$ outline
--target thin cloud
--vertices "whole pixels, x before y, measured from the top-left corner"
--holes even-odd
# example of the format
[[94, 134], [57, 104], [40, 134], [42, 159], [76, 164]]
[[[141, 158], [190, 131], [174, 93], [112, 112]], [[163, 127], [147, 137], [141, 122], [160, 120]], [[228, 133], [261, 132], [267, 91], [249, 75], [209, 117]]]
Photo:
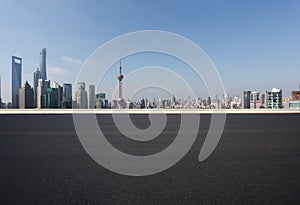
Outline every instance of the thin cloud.
[[68, 71], [58, 67], [50, 67], [49, 69], [49, 73], [57, 75], [63, 75], [67, 73], [68, 73]]
[[74, 64], [81, 65], [82, 64], [82, 60], [74, 58], [73, 58], [66, 56], [61, 56], [60, 59], [66, 62]]

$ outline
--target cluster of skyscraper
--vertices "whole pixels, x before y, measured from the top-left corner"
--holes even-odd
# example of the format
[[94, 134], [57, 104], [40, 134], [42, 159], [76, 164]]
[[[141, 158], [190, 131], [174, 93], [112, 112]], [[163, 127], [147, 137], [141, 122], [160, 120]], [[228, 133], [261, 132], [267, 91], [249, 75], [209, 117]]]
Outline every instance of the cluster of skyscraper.
[[[47, 79], [46, 59], [47, 53], [46, 48], [42, 48], [39, 57], [39, 65], [33, 75], [33, 88], [27, 81], [21, 87], [22, 71], [22, 60], [20, 57], [12, 56], [12, 98], [11, 105], [5, 107], [12, 108], [71, 108], [80, 108], [84, 109], [105, 108], [117, 109], [126, 108], [136, 108], [140, 109], [149, 108], [187, 108], [210, 109], [260, 109], [264, 108], [269, 109], [279, 109], [283, 108], [300, 109], [300, 84], [299, 91], [292, 91], [292, 98], [283, 98], [281, 89], [274, 88], [270, 91], [266, 91], [263, 95], [256, 91], [243, 91], [241, 97], [231, 97], [227, 94], [224, 94], [221, 99], [208, 97], [205, 99], [198, 98], [194, 99], [176, 99], [174, 94], [169, 100], [163, 100], [161, 99], [150, 101], [146, 98], [136, 102], [126, 101], [123, 98], [123, 92], [122, 81], [124, 77], [122, 73], [121, 59], [120, 62], [119, 73], [117, 77], [119, 84], [119, 92], [118, 99], [108, 102], [104, 93], [95, 93], [95, 85], [89, 85], [87, 93], [85, 82], [79, 82], [76, 89], [74, 101], [72, 97], [72, 83], [65, 83], [61, 86], [55, 82], [51, 84], [49, 79]], [[1, 93], [1, 78], [0, 80], [0, 108], [4, 107], [2, 102]]]
[[[109, 108], [108, 100], [105, 99], [105, 93], [101, 93], [95, 94], [95, 85], [89, 85], [88, 92], [86, 91], [85, 82], [78, 83], [75, 95], [75, 101], [72, 97], [72, 83], [63, 83], [62, 86], [55, 82], [50, 83], [50, 79], [47, 79], [46, 59], [47, 53], [46, 48], [42, 48], [40, 52], [39, 65], [33, 75], [33, 87], [26, 81], [22, 87], [22, 60], [20, 57], [12, 56], [12, 102], [5, 107], [10, 108], [37, 108], [41, 109], [44, 108], [81, 108], [85, 109], [88, 108], [92, 109], [97, 108]], [[121, 82], [123, 78], [121, 71], [121, 64], [120, 67], [120, 72], [118, 76], [119, 84], [119, 97], [118, 102], [120, 108], [123, 108], [122, 88]], [[0, 107], [4, 107], [1, 98], [1, 78], [0, 81]]]
[[20, 57], [12, 56], [12, 97], [11, 108], [72, 108], [72, 84], [68, 83], [64, 83], [62, 87], [58, 83], [54, 82], [51, 88], [50, 82], [47, 78], [46, 59], [47, 53], [46, 48], [42, 48], [40, 52], [39, 59], [39, 66], [33, 74], [33, 87], [26, 81], [23, 87], [21, 87], [22, 71], [22, 60]]

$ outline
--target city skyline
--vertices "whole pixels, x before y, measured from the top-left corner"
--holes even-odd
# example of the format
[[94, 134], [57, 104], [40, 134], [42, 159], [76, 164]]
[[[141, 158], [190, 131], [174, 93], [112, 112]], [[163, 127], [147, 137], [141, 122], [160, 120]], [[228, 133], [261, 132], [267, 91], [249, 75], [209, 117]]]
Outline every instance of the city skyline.
[[[41, 105], [37, 106], [36, 104], [41, 99], [37, 99], [38, 87], [38, 81], [43, 80], [48, 82], [48, 84], [45, 88], [44, 94], [46, 93], [48, 88], [61, 88], [61, 95], [66, 95], [66, 93], [63, 93], [63, 87], [58, 84], [54, 79], [52, 79], [54, 87], [50, 85], [50, 79], [47, 79], [46, 60], [46, 48], [42, 47], [40, 51], [40, 63], [36, 70], [33, 73], [33, 81], [34, 99], [34, 103], [33, 107], [42, 108]], [[126, 99], [132, 102], [147, 99], [154, 99], [165, 100], [169, 97], [177, 96], [175, 92], [173, 93], [168, 93], [163, 98], [155, 93], [150, 96], [144, 93], [140, 96], [131, 96], [123, 100], [123, 88], [122, 84], [123, 76], [121, 70], [122, 70], [121, 59], [119, 59], [119, 73], [117, 77], [118, 81], [118, 91], [116, 96], [115, 90], [113, 93], [108, 94], [112, 96], [108, 100], [118, 100], [119, 108], [126, 107], [124, 103]], [[12, 108], [18, 108], [18, 100], [13, 100], [18, 98], [18, 92], [16, 91], [21, 88], [20, 84], [20, 79], [22, 71], [22, 58], [14, 56], [12, 56], [12, 80], [11, 78], [12, 85], [12, 96], [17, 96], [5, 103], [12, 103]], [[82, 106], [89, 108], [95, 107], [95, 100], [96, 93], [106, 93], [106, 91], [100, 90], [95, 91], [95, 85], [89, 84], [89, 88], [88, 106]], [[231, 98], [240, 97], [242, 104], [243, 104], [244, 92], [252, 93], [256, 93], [259, 100], [259, 92], [255, 89], [251, 91], [245, 91], [248, 89], [241, 89], [242, 94], [232, 95], [230, 96]], [[194, 96], [193, 100], [194, 99], [203, 99], [206, 97], [213, 97], [210, 95], [205, 96]], [[181, 97], [178, 99], [183, 100], [192, 98], [190, 95], [188, 96]], [[71, 83], [62, 82], [63, 86], [67, 85], [72, 87]], [[74, 90], [74, 94], [75, 98], [72, 99], [76, 101], [77, 96], [77, 91]], [[224, 99], [224, 94], [229, 98], [229, 94], [225, 92], [220, 99]], [[288, 96], [291, 100], [292, 93], [296, 90], [292, 90]], [[70, 103], [70, 99], [66, 100], [65, 98], [65, 103]], [[73, 94], [69, 89], [68, 93], [71, 93], [71, 97]], [[60, 104], [62, 102], [63, 96], [61, 96]], [[245, 108], [250, 108], [250, 103], [248, 107], [247, 105]], [[28, 83], [28, 79], [26, 79], [26, 84]], [[106, 80], [110, 81], [113, 79], [107, 79]], [[93, 90], [91, 95], [90, 89]], [[299, 91], [300, 89], [300, 82], [299, 84]], [[251, 108], [256, 108], [256, 104], [255, 106]], [[85, 84], [87, 82], [81, 82]], [[250, 93], [248, 98], [250, 99]], [[275, 87], [271, 90], [276, 89]], [[244, 109], [244, 104], [242, 107]], [[63, 107], [62, 105], [58, 107]], [[112, 71], [115, 73], [115, 70]], [[147, 75], [147, 71], [145, 74]], [[70, 108], [70, 104], [68, 107]], [[154, 69], [155, 67], [151, 68]], [[120, 105], [123, 104], [123, 106]]]
[[[47, 65], [48, 79], [61, 83], [66, 82], [74, 83], [83, 61], [98, 47], [107, 41], [124, 33], [148, 29], [164, 30], [176, 33], [192, 40], [205, 51], [214, 63], [222, 78], [226, 91], [231, 95], [241, 95], [242, 90], [256, 90], [262, 93], [274, 87], [282, 88], [284, 97], [290, 96], [292, 91], [297, 89], [299, 82], [300, 59], [296, 56], [300, 52], [299, 29], [296, 22], [299, 17], [299, 2], [295, 1], [279, 2], [261, 1], [245, 2], [241, 1], [219, 2], [175, 2], [171, 4], [167, 2], [124, 2], [120, 1], [108, 2], [96, 2], [90, 1], [89, 3], [65, 1], [37, 2], [22, 2], [4, 1], [0, 14], [6, 17], [0, 19], [0, 26], [2, 31], [0, 35], [1, 46], [0, 53], [0, 74], [2, 78], [2, 102], [11, 102], [11, 55], [22, 57], [22, 68], [23, 72], [22, 85], [26, 80], [33, 86], [32, 74], [40, 64], [39, 57], [39, 52], [42, 47], [47, 48]], [[179, 73], [182, 65], [176, 61], [169, 63], [161, 59], [164, 57], [151, 54], [151, 58], [143, 55], [123, 59], [125, 69], [124, 75], [142, 66], [164, 65]], [[99, 92], [112, 93], [118, 82], [114, 80], [112, 84], [104, 85]], [[116, 70], [119, 65], [113, 65], [107, 79], [115, 78]], [[182, 96], [183, 91], [179, 89], [175, 95]], [[207, 97], [204, 93], [201, 97]], [[126, 93], [123, 98], [127, 98]], [[191, 77], [188, 73], [187, 78]]]

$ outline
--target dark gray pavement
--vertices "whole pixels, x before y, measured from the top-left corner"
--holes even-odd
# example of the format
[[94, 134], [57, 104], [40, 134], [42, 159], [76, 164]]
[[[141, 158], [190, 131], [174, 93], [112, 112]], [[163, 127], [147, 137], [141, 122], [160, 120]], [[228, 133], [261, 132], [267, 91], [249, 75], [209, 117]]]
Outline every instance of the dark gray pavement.
[[[226, 126], [219, 144], [211, 156], [205, 162], [198, 162], [198, 155], [207, 132], [210, 115], [201, 115], [201, 124], [198, 136], [193, 146], [186, 156], [176, 165], [165, 171], [151, 176], [141, 177], [133, 177], [120, 175], [105, 169], [92, 160], [83, 149], [76, 135], [71, 115], [0, 115], [0, 204], [206, 204], [300, 204], [300, 114], [232, 114], [227, 116]], [[170, 144], [177, 132], [180, 121], [180, 115], [169, 115], [166, 130], [160, 137], [147, 143], [143, 142], [136, 142], [125, 138], [115, 129], [110, 115], [98, 115], [98, 121], [109, 141], [116, 147], [125, 152], [138, 155], [146, 155], [158, 152]], [[132, 115], [132, 120], [141, 128], [146, 127], [149, 122], [146, 115]]]

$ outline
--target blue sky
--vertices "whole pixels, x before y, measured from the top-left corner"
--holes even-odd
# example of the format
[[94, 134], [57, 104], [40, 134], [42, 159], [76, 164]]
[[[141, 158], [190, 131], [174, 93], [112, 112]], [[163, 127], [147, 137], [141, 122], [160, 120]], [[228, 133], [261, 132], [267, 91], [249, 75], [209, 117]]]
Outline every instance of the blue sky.
[[[285, 96], [289, 96], [291, 91], [297, 89], [300, 81], [300, 1], [295, 0], [279, 1], [260, 0], [218, 1], [158, 1], [135, 0], [79, 1], [64, 0], [34, 1], [0, 0], [0, 71], [2, 82], [2, 97], [5, 102], [10, 101], [11, 79], [11, 55], [16, 55], [23, 58], [23, 83], [27, 80], [32, 83], [32, 74], [39, 62], [39, 51], [42, 46], [47, 47], [47, 64], [48, 78], [59, 83], [66, 82], [74, 82], [82, 64], [93, 51], [107, 41], [125, 33], [141, 30], [162, 30], [176, 33], [193, 41], [205, 51], [214, 63], [222, 78], [226, 91], [231, 95], [240, 94], [242, 90], [248, 89], [263, 92], [274, 87], [282, 88]], [[126, 66], [133, 68], [140, 66], [140, 62], [134, 65], [134, 60], [124, 60], [123, 65], [126, 78]], [[109, 92], [117, 83], [114, 76], [111, 81], [111, 85], [102, 86], [99, 91]], [[144, 66], [149, 66], [149, 59]], [[113, 68], [112, 73], [118, 72]]]

